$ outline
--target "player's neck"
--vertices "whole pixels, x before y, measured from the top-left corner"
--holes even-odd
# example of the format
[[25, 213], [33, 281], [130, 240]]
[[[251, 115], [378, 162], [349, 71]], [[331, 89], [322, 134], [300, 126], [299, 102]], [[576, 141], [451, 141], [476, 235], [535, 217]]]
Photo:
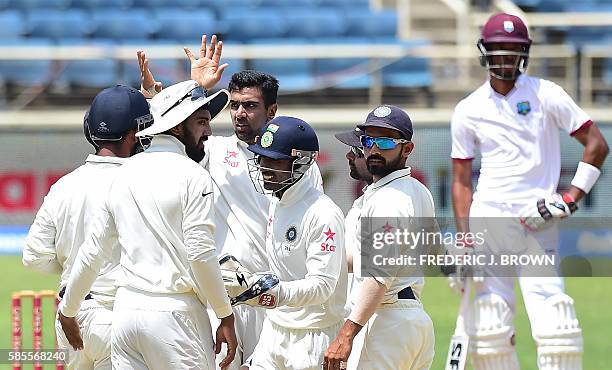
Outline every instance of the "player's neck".
[[130, 156], [130, 152], [119, 147], [115, 147], [109, 146], [107, 147], [101, 147], [96, 155], [104, 157], [117, 157], [126, 158]]
[[514, 88], [516, 80], [504, 80], [498, 79], [494, 77], [490, 77], [490, 84], [494, 91], [501, 95], [505, 96], [506, 95]]

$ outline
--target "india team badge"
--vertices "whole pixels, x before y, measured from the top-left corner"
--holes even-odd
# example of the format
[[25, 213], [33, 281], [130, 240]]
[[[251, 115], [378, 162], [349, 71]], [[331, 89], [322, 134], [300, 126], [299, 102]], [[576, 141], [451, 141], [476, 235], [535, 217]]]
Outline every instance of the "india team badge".
[[517, 103], [517, 112], [522, 115], [526, 116], [531, 110], [530, 104], [528, 101], [525, 101]]
[[385, 106], [378, 106], [374, 111], [374, 115], [377, 117], [382, 118], [386, 117], [391, 114], [391, 110], [389, 107]]
[[262, 135], [261, 140], [261, 146], [264, 148], [270, 147], [272, 145], [273, 141], [273, 133], [269, 131], [267, 131]]
[[293, 226], [290, 226], [286, 232], [285, 237], [288, 242], [292, 242], [296, 240], [297, 236], [297, 231], [296, 226], [292, 225]]

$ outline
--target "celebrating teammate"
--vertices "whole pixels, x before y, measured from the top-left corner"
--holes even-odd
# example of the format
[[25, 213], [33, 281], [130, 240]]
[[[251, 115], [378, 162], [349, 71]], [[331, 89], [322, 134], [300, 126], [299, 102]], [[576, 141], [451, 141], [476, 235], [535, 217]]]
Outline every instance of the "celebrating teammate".
[[[214, 186], [215, 242], [221, 253], [233, 255], [248, 271], [261, 272], [269, 270], [268, 257], [265, 250], [266, 228], [268, 221], [268, 211], [272, 197], [266, 194], [258, 193], [252, 185], [247, 166], [247, 161], [253, 158], [253, 153], [247, 150], [248, 145], [254, 144], [256, 137], [267, 123], [275, 117], [278, 107], [277, 103], [278, 81], [274, 76], [253, 70], [244, 70], [232, 75], [228, 88], [230, 92], [230, 115], [235, 135], [228, 136], [210, 136], [205, 144], [206, 155], [201, 164], [210, 172]], [[234, 307], [238, 345], [236, 360], [232, 365], [234, 369], [242, 365], [248, 368], [249, 360], [259, 339], [265, 315], [265, 309], [243, 305]], [[141, 68], [142, 90], [145, 94], [161, 91], [161, 85], [156, 82], [148, 67], [149, 61], [143, 51], [138, 51], [138, 57]], [[322, 191], [322, 181], [318, 165], [310, 166], [306, 176]], [[202, 75], [202, 68], [194, 57], [188, 53], [191, 64], [191, 77], [198, 82], [207, 76]], [[204, 35], [200, 53], [206, 53], [206, 39]]]
[[[580, 109], [562, 88], [552, 82], [524, 75], [528, 62], [531, 43], [526, 26], [520, 18], [506, 13], [491, 16], [484, 26], [478, 43], [481, 64], [488, 69], [489, 80], [456, 106], [451, 123], [452, 137], [453, 179], [452, 194], [454, 211], [459, 230], [495, 228], [494, 221], [482, 217], [519, 217], [524, 227], [507, 228], [497, 242], [488, 238], [485, 247], [499, 252], [516, 250], [516, 246], [535, 245], [538, 253], [556, 254], [558, 241], [554, 224], [576, 212], [577, 202], [590, 191], [600, 174], [600, 169], [608, 152], [608, 147], [598, 128], [584, 111]], [[538, 351], [538, 367], [543, 370], [580, 370], [583, 342], [572, 299], [565, 292], [562, 277], [528, 277], [524, 274], [519, 280]], [[476, 295], [465, 316], [467, 333], [470, 337], [470, 351], [475, 370], [518, 369], [513, 322], [515, 306], [514, 278], [485, 274], [483, 282], [475, 285]], [[559, 129], [563, 130], [586, 147], [568, 192], [562, 195], [556, 193], [560, 174], [560, 158]], [[482, 155], [480, 174], [476, 191], [472, 195], [472, 162], [477, 147]]]
[[208, 97], [205, 89], [212, 87], [221, 77], [218, 62], [220, 48], [212, 48], [201, 59], [207, 65], [208, 79], [201, 87], [194, 81], [186, 81], [172, 86], [155, 97], [151, 102], [154, 124], [137, 135], [142, 138], [154, 136], [146, 151], [135, 156], [118, 171], [92, 234], [82, 246], [67, 284], [65, 298], [60, 307], [59, 317], [68, 340], [76, 348], [81, 347], [78, 325], [73, 318], [103, 262], [108, 258], [117, 239], [121, 245], [120, 275], [114, 308], [112, 342], [112, 367], [136, 369], [166, 369], [170, 367], [201, 369], [211, 369], [215, 367], [210, 325], [204, 304], [208, 303], [221, 320], [216, 336], [216, 353], [224, 341], [228, 346], [228, 354], [221, 364], [223, 369], [233, 361], [236, 345], [233, 314], [222, 282], [213, 238], [214, 226], [212, 219], [212, 182], [207, 171], [197, 164], [204, 156], [204, 142], [210, 132], [210, 123], [228, 103], [229, 95], [225, 89]]
[[[326, 351], [324, 369], [428, 369], [433, 359], [434, 351], [434, 336], [432, 321], [423, 309], [419, 299], [424, 283], [423, 277], [414, 275], [412, 271], [401, 267], [392, 273], [384, 276], [373, 276], [369, 272], [361, 270], [362, 236], [362, 224], [373, 217], [404, 219], [435, 216], [432, 196], [425, 186], [410, 176], [410, 168], [406, 168], [406, 161], [415, 146], [412, 142], [413, 129], [409, 116], [397, 106], [383, 105], [373, 110], [358, 128], [365, 131], [361, 139], [369, 172], [373, 175], [374, 182], [366, 188], [360, 215], [361, 219], [351, 237], [355, 241], [353, 263], [357, 282], [351, 297], [351, 313], [336, 338]], [[389, 340], [391, 331], [394, 336]]]
[[319, 149], [318, 139], [313, 129], [304, 121], [291, 117], [277, 117], [266, 125], [256, 143], [247, 147], [257, 155], [250, 162], [254, 186], [260, 191], [274, 194], [267, 227], [266, 250], [273, 275], [264, 276], [269, 280], [262, 279], [257, 275], [244, 281], [240, 274], [224, 274], [226, 286], [234, 304], [244, 304], [269, 308], [260, 338], [252, 358], [251, 369], [320, 369], [325, 349], [337, 332], [344, 317], [344, 306], [346, 298], [347, 270], [344, 249], [344, 234], [341, 210], [305, 175], [314, 163]]
[[[350, 171], [349, 174], [351, 178], [366, 182], [369, 186], [373, 181], [372, 175], [368, 170], [363, 148], [360, 139], [364, 132], [358, 127], [353, 130], [335, 134], [336, 139], [346, 145], [350, 146], [350, 150], [346, 154]], [[348, 278], [348, 287], [347, 294], [349, 297], [353, 286], [353, 261], [354, 247], [357, 241], [353, 239], [356, 235], [357, 225], [360, 221], [360, 214], [363, 203], [364, 196], [360, 195], [353, 203], [351, 208], [346, 215], [344, 223], [345, 227], [345, 248], [349, 273]], [[350, 309], [349, 300], [346, 305]]]
[[[95, 98], [84, 120], [84, 135], [96, 150], [96, 154], [87, 156], [85, 164], [63, 177], [52, 186], [39, 211], [29, 232], [23, 254], [23, 264], [35, 270], [51, 273], [61, 273], [59, 298], [64, 296], [65, 287], [80, 246], [92, 231], [95, 212], [103, 202], [103, 195], [108, 193], [116, 171], [126, 158], [134, 154], [139, 143], [135, 133], [153, 122], [146, 99], [135, 89], [123, 86], [117, 86], [102, 91]], [[73, 351], [63, 334], [60, 324], [56, 321], [56, 331], [59, 347], [70, 351], [67, 369], [111, 369], [111, 332], [112, 310], [116, 290], [115, 285], [118, 269], [119, 249], [114, 247], [115, 253], [101, 269], [75, 318], [83, 330], [83, 351]], [[115, 106], [115, 110], [109, 110], [107, 106]]]

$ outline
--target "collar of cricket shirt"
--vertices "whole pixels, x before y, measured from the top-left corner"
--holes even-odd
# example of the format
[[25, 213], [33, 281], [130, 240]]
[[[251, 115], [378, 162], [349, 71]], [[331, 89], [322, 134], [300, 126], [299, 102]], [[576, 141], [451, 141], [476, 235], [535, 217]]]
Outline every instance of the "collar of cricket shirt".
[[184, 144], [174, 136], [161, 134], [152, 137], [151, 145], [144, 152], [171, 152], [186, 156], [187, 156]]
[[405, 168], [394, 171], [367, 187], [366, 191], [369, 190], [376, 190], [399, 178], [406, 177], [411, 177], [411, 170], [410, 166]]
[[516, 91], [524, 86], [526, 77], [522, 72], [517, 78], [515, 81], [513, 89], [507, 94], [505, 96], [497, 93], [490, 84], [490, 80], [487, 80], [485, 84], [487, 85], [490, 97], [491, 96], [499, 96], [505, 98], [506, 98], [513, 94], [514, 91]]
[[103, 163], [118, 164], [120, 165], [124, 163], [127, 158], [115, 157], [105, 156], [101, 156], [93, 154], [89, 154], [85, 161], [88, 163]]
[[307, 178], [309, 175], [308, 170], [298, 181], [287, 189], [283, 194], [280, 200], [280, 204], [284, 206], [290, 205], [299, 201], [303, 199], [304, 194], [308, 192], [313, 187], [310, 182]]

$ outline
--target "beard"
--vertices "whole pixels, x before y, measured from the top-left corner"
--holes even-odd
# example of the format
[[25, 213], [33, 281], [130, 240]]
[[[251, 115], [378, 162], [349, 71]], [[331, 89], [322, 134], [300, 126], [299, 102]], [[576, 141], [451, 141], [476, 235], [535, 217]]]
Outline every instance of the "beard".
[[372, 155], [367, 158], [366, 162], [368, 170], [371, 174], [375, 176], [384, 177], [393, 172], [404, 167], [401, 155], [398, 155], [395, 159], [388, 163], [385, 158], [379, 155]]
[[189, 158], [198, 163], [202, 161], [203, 160], [205, 156], [205, 152], [203, 149], [199, 148], [196, 146], [186, 146], [186, 153]]
[[[184, 139], [185, 150], [188, 157], [194, 161], [198, 163], [202, 161], [205, 157], [205, 153], [203, 143], [208, 137], [202, 137], [197, 139], [187, 130], [185, 130]], [[203, 144], [200, 147], [200, 142]]]

